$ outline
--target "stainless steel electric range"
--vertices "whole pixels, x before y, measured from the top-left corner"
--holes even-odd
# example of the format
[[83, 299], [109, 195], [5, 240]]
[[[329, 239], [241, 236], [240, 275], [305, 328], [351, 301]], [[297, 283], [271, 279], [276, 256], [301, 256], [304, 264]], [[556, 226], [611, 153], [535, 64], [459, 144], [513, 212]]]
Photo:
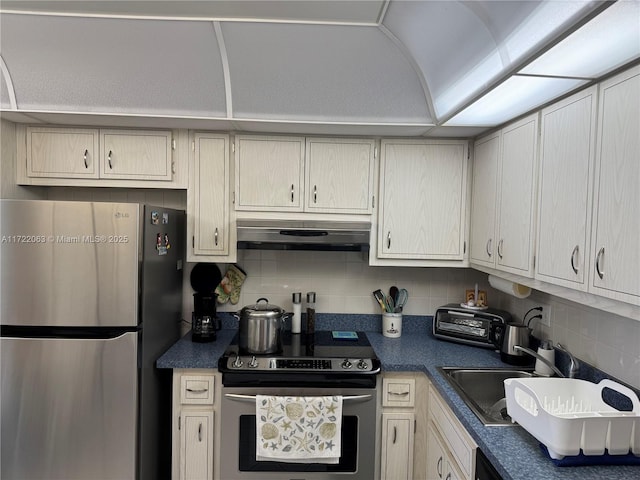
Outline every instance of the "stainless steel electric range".
[[[381, 367], [380, 363], [364, 332], [356, 332], [356, 339], [334, 338], [346, 336], [328, 331], [318, 331], [313, 335], [285, 333], [282, 337], [282, 351], [277, 354], [262, 355], [247, 355], [239, 349], [236, 337], [219, 361], [219, 370], [222, 374], [222, 395], [221, 410], [223, 438], [221, 448], [221, 477], [227, 480], [290, 480], [362, 480], [374, 478], [376, 465], [371, 460], [375, 453], [378, 421], [377, 409], [379, 404], [377, 382]], [[339, 463], [333, 464], [260, 461], [256, 459], [256, 417], [255, 398], [257, 394], [281, 396], [312, 396], [341, 395], [343, 400], [342, 449]]]

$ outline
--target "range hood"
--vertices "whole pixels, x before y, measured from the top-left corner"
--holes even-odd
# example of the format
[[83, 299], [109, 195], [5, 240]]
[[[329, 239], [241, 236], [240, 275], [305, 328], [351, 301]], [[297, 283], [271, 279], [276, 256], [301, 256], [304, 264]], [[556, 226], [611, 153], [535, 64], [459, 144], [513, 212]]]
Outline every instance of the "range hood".
[[237, 249], [280, 250], [337, 251], [351, 251], [368, 252], [371, 223], [366, 221], [358, 222], [323, 221], [269, 220], [256, 220], [238, 219], [237, 224]]

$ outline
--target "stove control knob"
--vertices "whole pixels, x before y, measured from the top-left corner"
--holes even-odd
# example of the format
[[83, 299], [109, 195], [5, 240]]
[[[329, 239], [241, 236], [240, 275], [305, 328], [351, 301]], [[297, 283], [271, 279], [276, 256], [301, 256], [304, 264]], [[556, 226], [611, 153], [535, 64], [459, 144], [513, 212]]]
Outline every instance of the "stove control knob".
[[366, 361], [364, 359], [360, 359], [357, 365], [357, 368], [361, 370], [365, 370], [368, 369], [368, 365]]
[[348, 369], [352, 368], [353, 364], [348, 360], [350, 359], [344, 359], [342, 363], [341, 362], [341, 367], [344, 369]]
[[232, 367], [237, 368], [241, 368], [243, 365], [243, 363], [239, 355], [238, 354], [232, 364]]
[[251, 360], [248, 365], [250, 368], [254, 368], [258, 367], [258, 362], [256, 358], [256, 356], [253, 356]]

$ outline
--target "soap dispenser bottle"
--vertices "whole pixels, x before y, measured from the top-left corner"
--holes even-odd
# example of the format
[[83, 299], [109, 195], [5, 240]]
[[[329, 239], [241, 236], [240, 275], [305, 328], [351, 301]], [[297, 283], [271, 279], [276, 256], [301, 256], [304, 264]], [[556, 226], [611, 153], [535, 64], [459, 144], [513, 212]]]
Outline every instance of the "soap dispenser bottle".
[[[549, 340], [542, 340], [538, 348], [537, 353], [541, 356], [547, 360], [553, 365], [555, 365], [555, 351], [552, 344]], [[543, 376], [549, 377], [554, 375], [554, 371], [547, 365], [540, 360], [536, 358], [534, 373], [538, 375]]]

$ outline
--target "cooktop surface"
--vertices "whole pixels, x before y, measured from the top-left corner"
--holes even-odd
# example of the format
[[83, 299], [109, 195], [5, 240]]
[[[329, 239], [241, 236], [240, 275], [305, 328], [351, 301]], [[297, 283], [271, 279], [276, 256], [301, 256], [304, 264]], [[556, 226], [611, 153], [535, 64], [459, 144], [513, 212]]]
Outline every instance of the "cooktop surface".
[[357, 378], [372, 377], [380, 373], [380, 363], [364, 332], [350, 332], [316, 331], [314, 335], [300, 334], [293, 334], [287, 331], [282, 334], [280, 351], [262, 355], [245, 352], [240, 348], [237, 334], [219, 361], [219, 369], [223, 374], [223, 384], [227, 385], [231, 383], [244, 385], [272, 383], [315, 383], [327, 381], [338, 382], [347, 382]]

